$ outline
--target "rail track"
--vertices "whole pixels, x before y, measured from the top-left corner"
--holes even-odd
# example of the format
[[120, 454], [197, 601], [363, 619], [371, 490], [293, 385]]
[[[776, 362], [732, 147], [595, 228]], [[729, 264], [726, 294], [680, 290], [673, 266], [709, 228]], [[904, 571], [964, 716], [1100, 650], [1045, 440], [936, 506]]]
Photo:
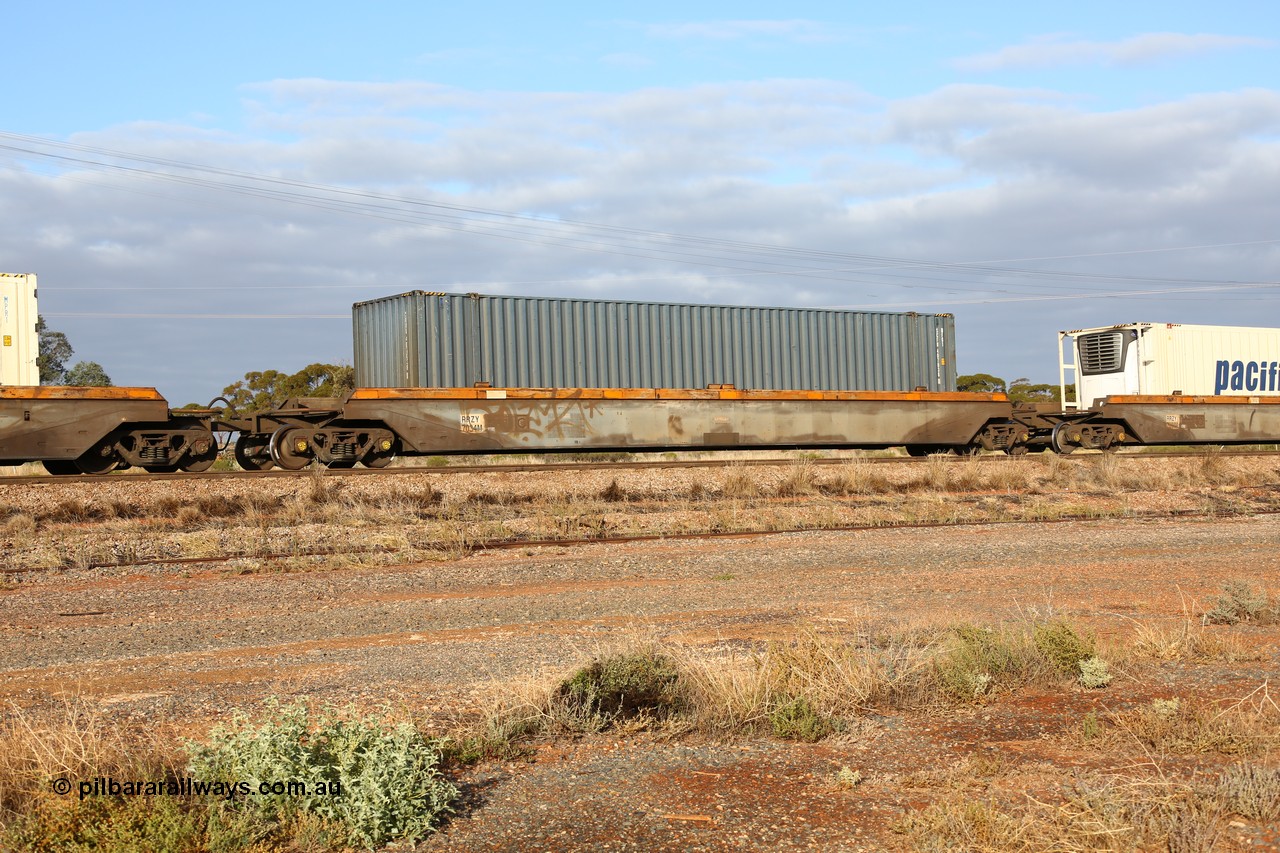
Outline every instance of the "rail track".
[[[612, 535], [607, 534], [560, 538], [501, 538], [469, 542], [461, 551], [465, 555], [488, 551], [543, 547], [566, 548], [605, 544], [622, 544], [663, 541], [736, 540], [789, 534], [924, 529], [952, 529], [999, 525], [1045, 525], [1113, 522], [1120, 518], [1129, 521], [1213, 519], [1280, 515], [1280, 510], [1254, 510], [1247, 512], [1234, 512], [1190, 510], [1169, 510], [1157, 512], [1133, 513], [1121, 516], [1088, 514], [1066, 515], [1038, 519], [1018, 518], [973, 519], [929, 522], [910, 521], [870, 524], [824, 525], [748, 530]], [[410, 559], [414, 553], [440, 553], [435, 549], [419, 547], [393, 548], [386, 546], [364, 546], [348, 548], [316, 548], [274, 552], [239, 553], [193, 557], [156, 557], [127, 561], [90, 562], [76, 567], [85, 570], [142, 568], [153, 566], [219, 565], [241, 560], [271, 561], [315, 557], [351, 557], [403, 553]], [[0, 577], [66, 571], [69, 566], [0, 568]]]
[[[427, 465], [395, 466], [383, 468], [328, 468], [316, 466], [294, 471], [278, 469], [266, 471], [223, 471], [150, 473], [135, 469], [108, 475], [110, 481], [133, 480], [140, 482], [292, 478], [314, 476], [318, 470], [334, 477], [544, 472], [554, 473], [579, 471], [719, 468], [737, 466], [761, 467], [794, 465], [801, 462], [822, 466], [843, 464], [854, 460], [870, 464], [902, 464], [923, 462], [925, 458], [940, 458], [954, 462], [992, 463], [1010, 460], [1008, 456], [996, 453], [976, 456], [940, 454], [936, 457], [893, 456], [748, 458], [681, 460], [620, 460], [561, 463], [515, 463], [431, 466]], [[1215, 448], [1166, 452], [1133, 452], [1119, 451], [1109, 454], [1096, 451], [1087, 451], [1058, 457], [1084, 463], [1108, 455], [1123, 459], [1192, 458], [1211, 452], [1224, 457], [1280, 456], [1280, 448], [1271, 450], [1239, 450]], [[16, 474], [0, 476], [0, 484], [73, 483], [103, 482], [103, 475], [85, 475]]]

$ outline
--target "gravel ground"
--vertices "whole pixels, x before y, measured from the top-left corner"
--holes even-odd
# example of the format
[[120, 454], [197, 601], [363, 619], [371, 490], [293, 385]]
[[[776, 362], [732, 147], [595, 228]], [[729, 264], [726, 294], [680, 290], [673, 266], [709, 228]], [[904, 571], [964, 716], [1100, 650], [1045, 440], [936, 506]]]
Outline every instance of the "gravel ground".
[[[496, 551], [425, 564], [344, 566], [302, 572], [163, 566], [124, 570], [78, 569], [30, 574], [0, 590], [0, 699], [36, 707], [68, 693], [86, 697], [139, 724], [178, 724], [193, 732], [267, 696], [305, 696], [452, 719], [516, 682], [569, 671], [596, 650], [654, 638], [714, 653], [792, 631], [797, 625], [985, 621], [1062, 614], [1096, 629], [1105, 641], [1123, 639], [1136, 620], [1174, 625], [1235, 579], [1274, 590], [1280, 573], [1280, 516], [1146, 521], [1133, 519], [798, 534]], [[667, 742], [651, 737], [595, 738], [538, 747], [532, 762], [485, 762], [465, 772], [466, 808], [424, 850], [607, 849], [882, 849], [902, 842], [889, 828], [896, 815], [933, 797], [903, 782], [914, 770], [951, 767], [993, 750], [1016, 766], [1085, 766], [1095, 760], [1061, 746], [1083, 714], [1185, 687], [1238, 696], [1280, 673], [1276, 630], [1248, 629], [1263, 655], [1206, 672], [1173, 664], [1153, 676], [1126, 680], [1124, 693], [1070, 691], [1013, 705], [948, 713], [872, 716], [856, 731], [814, 746], [772, 742]], [[0, 503], [36, 512], [77, 496], [72, 492], [0, 493]], [[1252, 825], [1232, 829], [1231, 845], [1280, 845], [1276, 832]], [[648, 471], [626, 488], [679, 493], [689, 485]], [[866, 774], [867, 783], [846, 791], [831, 781], [843, 765]], [[111, 499], [139, 500], [133, 484], [111, 483]], [[589, 493], [609, 484], [582, 476], [575, 485]], [[528, 480], [483, 485], [487, 489], [528, 487]], [[262, 488], [305, 490], [309, 485], [270, 482]], [[1145, 493], [1133, 499], [1158, 506], [1160, 497]], [[233, 491], [261, 484], [215, 485]]]
[[224, 689], [251, 696], [270, 686], [291, 694], [414, 697], [471, 690], [479, 683], [571, 666], [598, 645], [639, 633], [700, 642], [761, 635], [806, 619], [1001, 619], [1026, 609], [1080, 614], [1112, 632], [1132, 615], [1181, 616], [1182, 595], [1205, 598], [1235, 577], [1266, 583], [1280, 571], [1280, 518], [1209, 522], [1128, 521], [776, 535], [762, 538], [535, 549], [532, 555], [493, 551], [450, 563], [290, 574], [176, 573], [159, 571], [117, 578], [45, 575], [0, 595], [0, 695], [29, 699], [67, 686], [120, 703], [133, 693], [157, 694], [191, 712], [225, 706]]

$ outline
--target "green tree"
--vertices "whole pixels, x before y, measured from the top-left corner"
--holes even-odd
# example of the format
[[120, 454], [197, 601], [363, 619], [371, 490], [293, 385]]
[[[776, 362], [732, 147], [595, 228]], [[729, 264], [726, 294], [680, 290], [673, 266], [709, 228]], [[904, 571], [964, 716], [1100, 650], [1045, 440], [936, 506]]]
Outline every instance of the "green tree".
[[317, 363], [310, 365], [295, 373], [289, 374], [274, 370], [254, 371], [245, 374], [244, 379], [226, 387], [221, 395], [229, 401], [231, 409], [241, 412], [257, 411], [279, 407], [290, 399], [300, 397], [341, 397], [354, 388], [354, 368], [347, 366]]
[[986, 373], [957, 376], [957, 390], [967, 392], [994, 393], [1002, 393], [1007, 391], [1005, 380]]
[[1013, 379], [1009, 384], [1007, 393], [1011, 402], [1018, 403], [1060, 403], [1058, 385], [1045, 383], [1033, 384], [1026, 378]]
[[80, 361], [65, 372], [62, 383], [69, 386], [82, 386], [105, 387], [112, 386], [112, 381], [101, 365], [95, 362]]
[[74, 351], [65, 334], [48, 329], [42, 316], [38, 315], [36, 329], [38, 336], [38, 352], [37, 361], [40, 383], [44, 385], [52, 385], [65, 384], [64, 377], [67, 369], [66, 365]]
[[[1046, 383], [1033, 384], [1024, 376], [1007, 383], [1004, 379], [989, 374], [979, 373], [957, 376], [957, 387], [958, 391], [989, 393], [1006, 393], [1012, 403], [1055, 403], [1061, 405], [1059, 385]], [[1075, 384], [1067, 384], [1066, 389], [1066, 397], [1068, 401], [1075, 401]]]

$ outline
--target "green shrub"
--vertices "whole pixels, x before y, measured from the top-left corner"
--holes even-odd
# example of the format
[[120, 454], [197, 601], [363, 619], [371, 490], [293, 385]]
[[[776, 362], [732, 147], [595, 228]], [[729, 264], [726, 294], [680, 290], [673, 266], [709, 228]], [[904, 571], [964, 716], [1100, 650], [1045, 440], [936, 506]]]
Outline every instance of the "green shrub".
[[997, 631], [963, 623], [953, 629], [954, 641], [950, 649], [935, 660], [934, 669], [944, 693], [956, 701], [965, 702], [974, 701], [1000, 687], [1015, 686], [1033, 677], [1038, 665], [1035, 650], [1028, 647], [1025, 636], [1018, 636], [1006, 630]]
[[1083, 661], [1095, 657], [1095, 642], [1092, 635], [1078, 633], [1074, 627], [1061, 619], [1050, 622], [1038, 624], [1033, 627], [1033, 637], [1036, 648], [1043, 657], [1061, 674], [1079, 678], [1081, 671], [1080, 666]]
[[[372, 848], [397, 839], [418, 839], [434, 830], [436, 824], [449, 810], [459, 791], [439, 773], [439, 745], [424, 739], [410, 724], [388, 727], [371, 717], [339, 718], [332, 709], [314, 715], [303, 702], [284, 707], [271, 700], [269, 720], [255, 726], [239, 711], [230, 725], [216, 727], [206, 744], [188, 743], [189, 772], [193, 778], [212, 782], [230, 780], [247, 782], [252, 792], [246, 796], [224, 797], [211, 818], [210, 837], [231, 829], [230, 835], [245, 831], [244, 821], [264, 823], [275, 830], [296, 827], [300, 817], [307, 816], [329, 827], [340, 827], [346, 843]], [[305, 792], [259, 794], [259, 784], [305, 783]]]
[[559, 702], [572, 716], [596, 728], [603, 728], [618, 718], [632, 718], [644, 715], [660, 717], [667, 716], [679, 710], [681, 703], [679, 672], [675, 662], [665, 655], [652, 650], [619, 654], [596, 659], [559, 685], [556, 696]]
[[198, 853], [206, 848], [204, 836], [205, 815], [199, 810], [190, 809], [185, 801], [176, 797], [121, 797], [92, 796], [70, 804], [64, 800], [41, 799], [25, 814], [6, 827], [0, 839], [0, 849], [24, 850], [33, 853], [88, 853], [92, 851], [118, 851], [130, 853], [146, 851], [171, 851], [175, 853]]
[[1102, 732], [1101, 724], [1096, 712], [1091, 709], [1083, 718], [1081, 724], [1081, 734], [1084, 740], [1089, 741], [1093, 740], [1100, 736]]
[[770, 713], [769, 718], [773, 733], [777, 738], [807, 742], [816, 742], [835, 730], [830, 720], [818, 713], [811, 703], [805, 697], [795, 697], [779, 705]]

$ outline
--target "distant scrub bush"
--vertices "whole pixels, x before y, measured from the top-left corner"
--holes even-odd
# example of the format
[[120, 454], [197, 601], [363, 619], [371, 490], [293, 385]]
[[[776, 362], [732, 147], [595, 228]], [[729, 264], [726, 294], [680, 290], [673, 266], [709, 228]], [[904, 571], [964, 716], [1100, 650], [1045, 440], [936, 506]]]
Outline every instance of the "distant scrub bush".
[[1217, 600], [1213, 608], [1206, 612], [1205, 619], [1208, 623], [1233, 625], [1243, 622], [1254, 622], [1265, 624], [1280, 621], [1280, 605], [1270, 599], [1264, 591], [1254, 588], [1242, 581], [1234, 581], [1226, 585]]

